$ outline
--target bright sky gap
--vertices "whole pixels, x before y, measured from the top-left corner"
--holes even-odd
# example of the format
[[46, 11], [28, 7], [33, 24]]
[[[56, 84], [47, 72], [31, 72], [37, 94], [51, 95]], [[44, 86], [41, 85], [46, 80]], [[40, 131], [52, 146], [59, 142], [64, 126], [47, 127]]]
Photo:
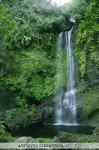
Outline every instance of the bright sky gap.
[[72, 1], [70, 0], [52, 0], [52, 4], [57, 4], [59, 6], [64, 5], [66, 3], [70, 3]]

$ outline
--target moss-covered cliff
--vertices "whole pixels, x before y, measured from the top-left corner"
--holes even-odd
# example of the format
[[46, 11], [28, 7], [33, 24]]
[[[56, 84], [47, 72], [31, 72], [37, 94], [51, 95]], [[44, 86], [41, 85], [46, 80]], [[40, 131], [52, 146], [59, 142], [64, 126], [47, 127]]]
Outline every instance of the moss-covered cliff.
[[98, 20], [98, 2], [97, 0], [93, 0], [87, 8], [84, 18], [80, 21], [80, 24], [77, 24], [74, 35], [75, 35], [74, 44], [75, 54], [77, 62], [78, 63], [76, 71], [78, 71], [79, 76], [76, 78], [78, 87], [78, 104], [80, 108], [79, 109], [80, 113], [79, 118], [80, 116], [80, 121], [82, 120], [90, 124], [97, 125], [99, 124], [99, 85], [98, 87], [99, 81], [99, 60], [98, 41], [98, 33], [99, 29]]
[[0, 4], [0, 34], [1, 38], [0, 43], [0, 64], [1, 68], [0, 73], [0, 89], [2, 93], [0, 96], [0, 105], [3, 116], [4, 114], [3, 121], [10, 126], [14, 121], [13, 127], [25, 126], [34, 122], [34, 124], [36, 119], [36, 122], [43, 120], [42, 116], [48, 117], [50, 114], [50, 107], [46, 106], [46, 110], [42, 105], [41, 113], [38, 109], [40, 103], [41, 105], [43, 101], [48, 100], [48, 104], [53, 101], [47, 98], [55, 94], [56, 70], [56, 58], [57, 44], [58, 36], [60, 32], [66, 30], [70, 30], [73, 24], [70, 21], [70, 15], [63, 10], [56, 7], [50, 6], [47, 2], [43, 1], [40, 3], [37, 1], [24, 1], [26, 0], [18, 1], [13, 1], [2, 1]]

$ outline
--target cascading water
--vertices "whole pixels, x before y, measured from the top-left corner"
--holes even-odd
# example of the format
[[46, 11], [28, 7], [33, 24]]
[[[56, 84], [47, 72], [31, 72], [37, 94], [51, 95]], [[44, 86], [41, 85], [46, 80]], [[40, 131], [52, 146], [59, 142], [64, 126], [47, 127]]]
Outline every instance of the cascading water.
[[63, 34], [66, 36], [64, 36], [66, 41], [65, 42], [66, 48], [65, 46], [66, 52], [66, 57], [65, 61], [67, 65], [66, 74], [67, 81], [66, 86], [67, 86], [65, 92], [64, 91], [64, 90], [59, 91], [55, 98], [56, 105], [54, 106], [56, 107], [55, 116], [56, 119], [55, 124], [60, 125], [64, 124], [68, 125], [72, 125], [77, 124], [76, 119], [76, 92], [75, 88], [74, 71], [74, 59], [72, 51], [71, 40], [71, 35], [73, 27], [70, 31], [65, 32], [65, 33], [60, 33], [58, 42], [58, 46], [57, 63], [57, 88], [61, 85], [62, 81], [62, 44], [64, 43], [63, 40], [63, 36], [62, 36]]

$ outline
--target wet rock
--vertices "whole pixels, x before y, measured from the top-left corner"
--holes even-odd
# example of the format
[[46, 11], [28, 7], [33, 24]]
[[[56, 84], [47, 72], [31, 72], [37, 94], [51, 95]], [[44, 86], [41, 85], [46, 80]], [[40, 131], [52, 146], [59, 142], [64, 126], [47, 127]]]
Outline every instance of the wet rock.
[[60, 132], [58, 136], [54, 138], [54, 142], [63, 142], [61, 143], [65, 142], [69, 143], [67, 142], [72, 143], [74, 142], [75, 144], [76, 142], [80, 143], [81, 141], [81, 143], [86, 141], [86, 143], [89, 142], [98, 142], [99, 140], [98, 136], [92, 135], [94, 134], [90, 135], [80, 134], [75, 134], [64, 132]]
[[36, 141], [34, 138], [30, 137], [24, 137], [26, 136], [18, 138], [13, 142], [20, 143], [35, 143]]
[[96, 127], [94, 131], [93, 132], [94, 135], [99, 136], [99, 127]]

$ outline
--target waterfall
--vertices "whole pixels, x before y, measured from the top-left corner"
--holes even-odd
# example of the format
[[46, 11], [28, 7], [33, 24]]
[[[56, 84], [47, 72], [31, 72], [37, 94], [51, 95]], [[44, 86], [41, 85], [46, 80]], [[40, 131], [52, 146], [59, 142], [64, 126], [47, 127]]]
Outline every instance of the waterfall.
[[[63, 33], [60, 33], [58, 41], [58, 45], [57, 60], [57, 82], [56, 87], [58, 91], [58, 94], [56, 94], [55, 99], [55, 115], [56, 121], [55, 119], [55, 124], [60, 125], [64, 124], [68, 125], [72, 125], [77, 124], [76, 117], [76, 92], [75, 88], [74, 71], [74, 60], [72, 48], [71, 43], [71, 36], [73, 28], [71, 30]], [[63, 70], [62, 69], [62, 60], [63, 46], [65, 45], [66, 56], [65, 57], [66, 69], [66, 73], [65, 77], [67, 80], [67, 82], [65, 84], [66, 88], [65, 91], [61, 88], [62, 80], [62, 71], [65, 71]], [[65, 38], [65, 42], [64, 44], [64, 40]], [[58, 90], [58, 88], [60, 89], [62, 90]], [[63, 36], [64, 34], [64, 38]]]

